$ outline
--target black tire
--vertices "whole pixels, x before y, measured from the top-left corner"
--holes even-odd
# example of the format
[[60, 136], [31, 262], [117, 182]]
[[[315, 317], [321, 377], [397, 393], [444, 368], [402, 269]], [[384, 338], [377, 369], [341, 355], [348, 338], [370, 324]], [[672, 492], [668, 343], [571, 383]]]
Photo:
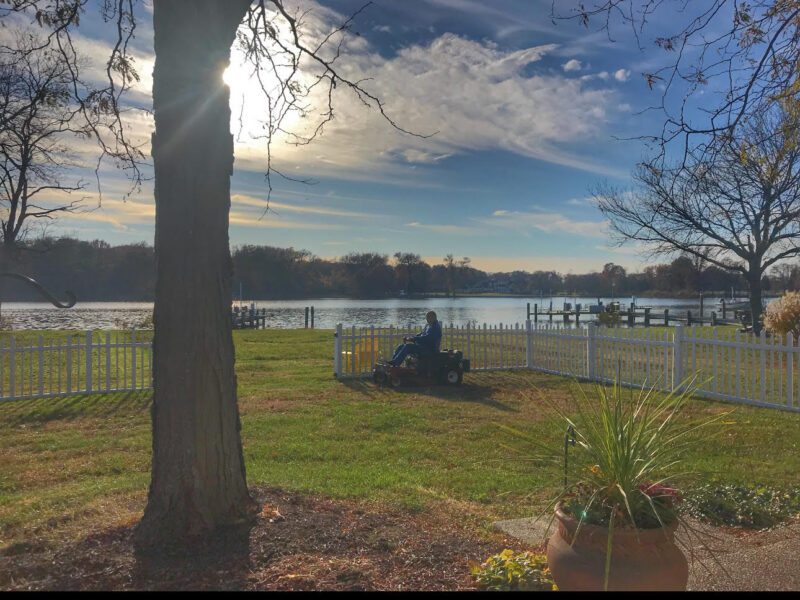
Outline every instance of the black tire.
[[373, 375], [373, 379], [376, 384], [380, 386], [386, 385], [388, 381], [388, 377], [385, 371], [381, 370], [376, 370]]
[[462, 381], [463, 377], [463, 372], [459, 369], [448, 369], [446, 373], [446, 380], [449, 385], [460, 385]]
[[402, 379], [399, 377], [393, 377], [389, 378], [389, 383], [390, 383], [392, 387], [396, 388], [400, 387], [402, 383]]

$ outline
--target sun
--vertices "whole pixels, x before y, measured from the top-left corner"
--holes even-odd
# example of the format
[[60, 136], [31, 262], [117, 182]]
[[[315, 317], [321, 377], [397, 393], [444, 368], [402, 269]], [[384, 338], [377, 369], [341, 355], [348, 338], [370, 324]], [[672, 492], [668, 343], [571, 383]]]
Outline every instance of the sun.
[[[276, 74], [272, 71], [262, 69], [257, 77], [256, 69], [243, 54], [233, 50], [230, 65], [223, 71], [222, 80], [230, 89], [230, 102], [232, 117], [232, 128], [248, 137], [247, 132], [261, 136], [264, 130], [263, 124], [270, 119], [269, 111], [271, 104], [280, 95], [278, 91], [281, 87], [281, 82]], [[288, 111], [284, 116], [281, 125], [281, 129], [288, 130], [297, 123], [298, 117], [294, 111]]]

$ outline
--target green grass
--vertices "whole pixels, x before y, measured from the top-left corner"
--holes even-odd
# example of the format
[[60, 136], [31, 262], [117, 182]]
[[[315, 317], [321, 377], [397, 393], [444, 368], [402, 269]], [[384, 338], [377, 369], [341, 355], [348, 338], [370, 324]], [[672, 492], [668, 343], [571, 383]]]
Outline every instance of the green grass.
[[[333, 379], [333, 331], [318, 330], [235, 331], [242, 436], [249, 485], [274, 485], [288, 489], [402, 506], [414, 511], [436, 510], [479, 529], [494, 519], [531, 516], [552, 496], [559, 473], [516, 458], [500, 444], [515, 442], [497, 429], [495, 422], [521, 429], [558, 445], [563, 437], [563, 425], [532, 392], [537, 387], [559, 404], [569, 394], [569, 379], [530, 371], [467, 373], [462, 387], [387, 389], [362, 380]], [[143, 510], [149, 478], [150, 444], [149, 392], [37, 399], [0, 403], [0, 547], [34, 537], [80, 536], [94, 530], [136, 521]], [[697, 418], [734, 410], [715, 427], [705, 430], [686, 466], [707, 481], [714, 476], [727, 482], [780, 487], [795, 485], [800, 467], [800, 414], [694, 399], [686, 409], [690, 417]]]

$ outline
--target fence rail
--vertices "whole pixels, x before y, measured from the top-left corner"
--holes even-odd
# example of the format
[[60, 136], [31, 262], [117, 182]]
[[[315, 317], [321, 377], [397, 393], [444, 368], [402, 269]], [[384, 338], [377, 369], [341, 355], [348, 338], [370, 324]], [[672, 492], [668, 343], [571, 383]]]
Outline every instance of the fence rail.
[[[591, 324], [584, 328], [566, 329], [544, 325], [534, 326], [529, 319], [526, 323], [473, 326], [451, 326], [443, 328], [442, 348], [460, 349], [470, 361], [471, 370], [530, 369], [597, 382], [617, 381], [626, 386], [654, 386], [665, 391], [676, 389], [692, 377], [698, 395], [731, 401], [800, 412], [800, 347], [791, 335], [768, 337], [764, 332], [757, 336], [736, 331], [711, 329], [692, 326], [677, 326], [672, 330], [662, 329], [598, 328]], [[376, 360], [390, 357], [402, 338], [420, 332], [419, 328], [345, 328], [339, 324], [334, 335], [334, 375], [341, 378], [370, 376]]]
[[0, 341], [0, 401], [13, 400], [36, 397], [50, 397], [68, 394], [97, 393], [150, 389], [152, 385], [152, 332], [87, 332], [81, 334], [46, 340], [40, 334], [37, 340], [18, 339], [12, 336]]

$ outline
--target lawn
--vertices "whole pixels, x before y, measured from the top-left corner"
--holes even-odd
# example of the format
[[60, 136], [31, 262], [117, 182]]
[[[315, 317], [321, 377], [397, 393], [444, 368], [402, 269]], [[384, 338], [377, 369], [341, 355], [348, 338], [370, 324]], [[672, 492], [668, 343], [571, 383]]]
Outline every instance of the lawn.
[[[370, 381], [333, 379], [332, 331], [316, 330], [235, 331], [242, 435], [249, 484], [361, 502], [417, 514], [436, 514], [478, 532], [488, 532], [492, 520], [535, 515], [556, 488], [558, 472], [516, 457], [502, 445], [516, 442], [496, 426], [510, 425], [558, 445], [563, 437], [563, 426], [536, 395], [537, 389], [561, 405], [568, 397], [570, 382], [565, 378], [528, 371], [469, 373], [460, 388], [377, 389]], [[150, 441], [150, 393], [139, 392], [15, 401], [0, 404], [0, 549], [22, 542], [51, 544], [134, 522], [142, 515], [149, 479]], [[782, 487], [796, 486], [800, 463], [800, 414], [698, 399], [689, 403], [691, 419], [733, 411], [702, 433], [696, 452], [687, 458], [687, 468], [701, 479]]]

